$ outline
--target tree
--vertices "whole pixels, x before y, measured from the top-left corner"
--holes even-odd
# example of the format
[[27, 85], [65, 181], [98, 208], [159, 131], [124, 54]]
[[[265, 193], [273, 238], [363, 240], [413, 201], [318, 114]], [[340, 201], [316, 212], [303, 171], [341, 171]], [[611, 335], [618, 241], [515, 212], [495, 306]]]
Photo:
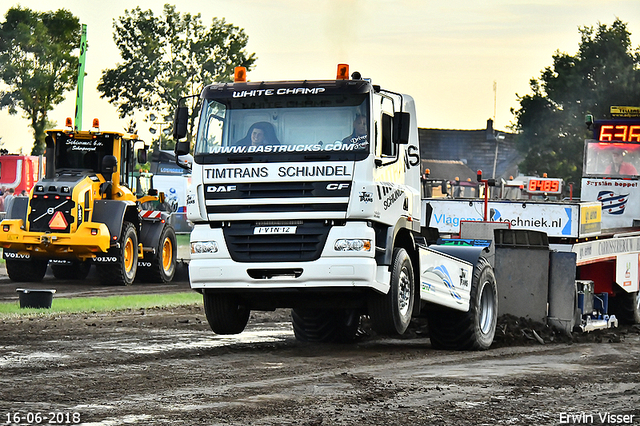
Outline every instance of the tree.
[[578, 52], [573, 56], [557, 51], [553, 56], [553, 66], [544, 68], [539, 79], [530, 79], [531, 94], [517, 98], [520, 104], [519, 110], [511, 110], [516, 119], [515, 128], [518, 132], [517, 141], [518, 148], [526, 157], [520, 165], [520, 171], [526, 174], [547, 172], [551, 176], [564, 178], [568, 182], [579, 184], [581, 178], [584, 140], [590, 137], [584, 122], [585, 114], [593, 114], [597, 119], [609, 118], [609, 106], [640, 106], [640, 49], [631, 49], [630, 34], [625, 23], [617, 18], [610, 27], [599, 23], [597, 27], [580, 27], [581, 40]]
[[[181, 14], [173, 6], [165, 4], [162, 16], [156, 17], [151, 10], [143, 11], [138, 7], [130, 11], [126, 9], [124, 15], [114, 21], [114, 40], [120, 51], [123, 61], [114, 68], [104, 70], [98, 89], [109, 102], [116, 105], [121, 118], [139, 111], [153, 111], [162, 117], [169, 118], [179, 99], [184, 96], [197, 95], [208, 83], [230, 81], [235, 66], [251, 67], [256, 59], [255, 54], [247, 54], [245, 50], [248, 38], [242, 29], [226, 23], [224, 19], [213, 18], [211, 27], [207, 28], [202, 24], [201, 15]], [[192, 111], [189, 123], [190, 135], [194, 133], [197, 111], [195, 107], [197, 100], [192, 98]]]
[[7, 108], [10, 114], [16, 114], [20, 108], [30, 121], [34, 134], [34, 144], [31, 152], [35, 155], [43, 154], [44, 150], [45, 129], [47, 125], [47, 114], [58, 104], [63, 101], [65, 92], [74, 90], [77, 80], [78, 58], [72, 53], [80, 46], [81, 36], [81, 28], [79, 19], [66, 10], [62, 9], [46, 12], [36, 12], [27, 8], [13, 7], [7, 11], [4, 22], [0, 23], [0, 78], [8, 87], [8, 91], [0, 91], [0, 109]]

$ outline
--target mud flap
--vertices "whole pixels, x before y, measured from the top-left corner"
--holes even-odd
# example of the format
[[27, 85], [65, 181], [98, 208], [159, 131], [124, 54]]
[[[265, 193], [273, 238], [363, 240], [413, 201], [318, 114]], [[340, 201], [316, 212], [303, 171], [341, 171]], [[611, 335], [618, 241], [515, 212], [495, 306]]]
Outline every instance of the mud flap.
[[461, 259], [450, 254], [441, 252], [431, 247], [419, 247], [420, 269], [420, 296], [421, 300], [460, 311], [466, 312], [469, 310], [471, 285], [475, 263], [483, 249], [471, 250], [464, 250], [465, 257], [476, 260], [472, 263], [467, 259]]
[[127, 202], [115, 200], [94, 200], [92, 222], [104, 223], [109, 230], [113, 242], [119, 240], [122, 230], [122, 225], [124, 221], [125, 213], [128, 206]]

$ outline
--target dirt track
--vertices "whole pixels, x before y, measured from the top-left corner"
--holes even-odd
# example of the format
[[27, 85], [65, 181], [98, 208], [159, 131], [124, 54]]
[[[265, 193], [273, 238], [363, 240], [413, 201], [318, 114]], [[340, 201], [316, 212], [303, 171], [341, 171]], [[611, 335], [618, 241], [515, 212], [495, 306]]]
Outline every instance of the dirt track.
[[434, 351], [418, 327], [409, 339], [389, 339], [368, 335], [352, 345], [314, 345], [297, 342], [292, 334], [288, 310], [253, 314], [246, 332], [237, 336], [215, 336], [209, 329], [200, 305], [170, 310], [150, 310], [104, 314], [55, 316], [0, 320], [0, 422], [4, 424], [15, 414], [41, 413], [48, 418], [55, 412], [58, 420], [75, 419], [89, 425], [313, 425], [503, 425], [614, 424], [640, 424], [640, 337], [637, 327], [615, 332], [595, 333], [581, 338], [589, 343], [545, 343], [518, 337], [523, 334], [510, 325], [515, 346], [497, 347], [485, 352], [469, 353]]

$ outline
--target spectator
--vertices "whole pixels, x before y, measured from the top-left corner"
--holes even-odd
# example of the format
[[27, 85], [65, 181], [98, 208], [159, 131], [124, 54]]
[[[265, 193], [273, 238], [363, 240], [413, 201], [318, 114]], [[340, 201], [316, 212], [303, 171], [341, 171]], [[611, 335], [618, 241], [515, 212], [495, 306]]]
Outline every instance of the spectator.
[[4, 211], [9, 211], [15, 191], [13, 187], [10, 187], [4, 197]]

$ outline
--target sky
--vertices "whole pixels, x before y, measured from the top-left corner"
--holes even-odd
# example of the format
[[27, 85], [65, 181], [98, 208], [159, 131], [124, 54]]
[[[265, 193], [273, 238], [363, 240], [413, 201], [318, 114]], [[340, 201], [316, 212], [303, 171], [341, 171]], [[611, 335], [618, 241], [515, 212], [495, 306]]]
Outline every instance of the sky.
[[[416, 101], [418, 127], [425, 128], [476, 130], [485, 128], [488, 119], [494, 119], [496, 130], [508, 131], [514, 119], [511, 109], [518, 109], [517, 96], [530, 94], [529, 80], [539, 77], [544, 68], [552, 65], [552, 55], [557, 51], [575, 55], [580, 41], [579, 28], [586, 26], [611, 25], [617, 17], [627, 24], [633, 48], [640, 46], [640, 5], [638, 0], [454, 0], [447, 1], [419, 0], [270, 0], [192, 0], [185, 2], [150, 0], [112, 0], [106, 2], [91, 0], [3, 0], [0, 6], [0, 21], [4, 21], [7, 9], [17, 5], [39, 11], [67, 9], [88, 26], [88, 44], [84, 97], [83, 130], [89, 129], [93, 117], [100, 118], [100, 129], [122, 131], [129, 119], [119, 119], [115, 108], [99, 96], [96, 87], [103, 71], [122, 61], [113, 39], [113, 22], [126, 11], [138, 7], [161, 16], [164, 3], [175, 4], [178, 12], [200, 13], [204, 24], [209, 26], [215, 16], [243, 29], [248, 37], [247, 52], [256, 54], [258, 59], [248, 77], [250, 81], [279, 80], [335, 79], [337, 63], [345, 63], [385, 89], [410, 94]], [[21, 112], [11, 117], [5, 109], [0, 111], [0, 146], [14, 153], [29, 153], [33, 143], [33, 135], [28, 121]], [[74, 115], [76, 91], [67, 93], [66, 100], [49, 113], [49, 119], [63, 126], [65, 118]], [[152, 138], [148, 130], [147, 113], [135, 115], [140, 136], [149, 142]]]

